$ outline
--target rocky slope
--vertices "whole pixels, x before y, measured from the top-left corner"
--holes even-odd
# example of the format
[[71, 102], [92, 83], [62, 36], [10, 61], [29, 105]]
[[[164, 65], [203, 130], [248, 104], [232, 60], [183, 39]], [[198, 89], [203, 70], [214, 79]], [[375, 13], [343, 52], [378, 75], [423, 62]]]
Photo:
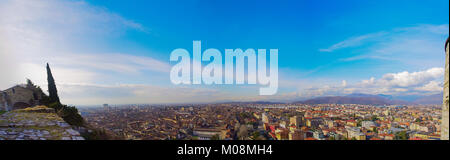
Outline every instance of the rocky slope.
[[36, 106], [38, 107], [29, 108], [7, 112], [0, 115], [0, 140], [84, 140], [84, 138], [80, 136], [79, 132], [75, 130], [53, 111], [55, 110], [44, 106]]

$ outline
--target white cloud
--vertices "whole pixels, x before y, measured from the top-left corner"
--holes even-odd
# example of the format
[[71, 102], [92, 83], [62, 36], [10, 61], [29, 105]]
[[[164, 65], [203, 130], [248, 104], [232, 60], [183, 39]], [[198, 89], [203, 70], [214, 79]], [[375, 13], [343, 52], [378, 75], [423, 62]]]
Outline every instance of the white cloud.
[[[113, 77], [109, 82], [120, 81], [126, 77], [130, 79], [137, 78], [144, 73], [166, 73], [171, 68], [169, 64], [150, 57], [142, 56], [135, 56], [119, 53], [97, 53], [99, 48], [108, 48], [108, 40], [119, 37], [129, 31], [137, 31], [145, 34], [150, 33], [149, 29], [138, 23], [111, 12], [104, 8], [93, 6], [83, 1], [63, 0], [43, 0], [37, 1], [7, 0], [0, 2], [0, 70], [2, 77], [0, 81], [0, 89], [4, 89], [19, 83], [25, 82], [25, 78], [29, 78], [46, 90], [47, 86], [45, 65], [49, 61], [59, 89], [62, 93], [61, 100], [76, 103], [68, 99], [77, 99], [78, 104], [84, 104], [83, 99], [76, 98], [83, 95], [65, 94], [69, 91], [78, 91], [86, 93], [89, 91], [85, 86], [78, 89], [63, 84], [83, 84], [102, 83]], [[109, 77], [106, 73], [110, 73]]]
[[[445, 56], [443, 48], [443, 44], [448, 36], [449, 32], [448, 33], [449, 24], [435, 25], [426, 24], [410, 27], [400, 28], [394, 29], [381, 36], [370, 37], [370, 39], [367, 39], [360, 43], [365, 45], [359, 49], [355, 46], [349, 50], [345, 50], [344, 56], [340, 61], [345, 62], [370, 59], [371, 60], [378, 60], [380, 61], [398, 65], [408, 66], [409, 68], [414, 67], [413, 69], [428, 68], [444, 65], [444, 60]], [[342, 47], [339, 49], [349, 48], [351, 47]]]
[[[58, 67], [64, 64], [66, 67], [72, 64], [72, 68], [89, 67], [97, 69], [101, 68], [122, 71], [138, 70], [142, 69], [162, 71], [166, 69], [168, 65], [148, 57], [127, 56], [118, 54], [106, 54], [98, 57], [94, 54], [85, 53], [84, 49], [92, 43], [102, 43], [102, 37], [120, 34], [129, 29], [144, 31], [148, 30], [140, 24], [124, 18], [99, 7], [92, 6], [82, 1], [50, 0], [31, 1], [15, 0], [0, 1], [0, 58], [2, 62], [0, 68], [1, 74], [9, 78], [6, 80], [2, 78], [0, 87], [5, 88], [10, 86], [15, 83], [23, 82], [24, 77], [18, 79], [16, 78], [24, 75], [13, 69], [22, 66], [30, 71], [39, 69], [33, 68], [28, 64], [33, 64], [41, 67], [46, 62], [61, 63], [54, 66]], [[64, 72], [63, 77], [68, 76], [70, 72]], [[95, 40], [90, 40], [94, 37], [100, 37]]]
[[344, 80], [342, 82], [342, 87], [346, 87], [347, 86], [347, 82], [348, 81]]
[[97, 51], [103, 48], [109, 50], [117, 46], [112, 46], [107, 42], [131, 31], [138, 31], [147, 34], [151, 30], [138, 23], [127, 19], [104, 8], [93, 6], [83, 1], [60, 0], [25, 1], [17, 0], [0, 1], [0, 58], [1, 62], [0, 67], [1, 75], [8, 78], [0, 78], [0, 88], [6, 88], [18, 83], [24, 82], [25, 78], [29, 78], [46, 90], [47, 86], [45, 64], [49, 62], [58, 87], [61, 100], [65, 103], [72, 104], [135, 103], [206, 102], [236, 98], [234, 94], [220, 92], [215, 89], [201, 88], [195, 88], [195, 86], [171, 86], [164, 83], [170, 83], [169, 79], [170, 64], [151, 57], [141, 56], [134, 56], [127, 53], [113, 53]]
[[[393, 64], [400, 67], [406, 66], [412, 70], [423, 70], [422, 71], [412, 72], [405, 71], [396, 73], [388, 73], [378, 78], [372, 77], [353, 84], [346, 83], [330, 85], [319, 84], [307, 89], [303, 89], [299, 92], [309, 92], [308, 96], [324, 95], [323, 93], [330, 95], [338, 95], [354, 93], [381, 94], [401, 95], [414, 94], [418, 94], [427, 95], [442, 92], [442, 87], [438, 82], [443, 80], [444, 69], [439, 67], [444, 65], [444, 60], [445, 56], [443, 48], [443, 43], [448, 36], [448, 24], [437, 25], [425, 24], [408, 27], [398, 28], [387, 31], [381, 31], [360, 36], [356, 36], [335, 44], [325, 49], [319, 49], [323, 52], [335, 52], [348, 49], [339, 56], [345, 56], [338, 61], [341, 63], [347, 63], [353, 61], [368, 59], [377, 60], [383, 64]], [[430, 68], [425, 70], [422, 68]]]
[[391, 87], [393, 86], [404, 87], [416, 86], [424, 83], [429, 82], [443, 76], [444, 74], [444, 68], [432, 68], [425, 71], [414, 72], [410, 73], [406, 71], [398, 73], [389, 73], [384, 75], [381, 79], [377, 81], [377, 85]]
[[60, 92], [60, 95], [65, 97], [65, 103], [72, 104], [78, 104], [87, 105], [107, 103], [114, 104], [132, 104], [147, 103], [151, 104], [164, 103], [188, 103], [209, 102], [213, 102], [223, 100], [225, 96], [225, 94], [216, 89], [184, 87], [163, 87], [154, 85], [142, 84], [116, 84], [110, 85], [90, 83], [62, 83], [57, 86], [65, 89]]
[[[52, 67], [52, 73], [55, 77], [58, 83], [73, 83], [92, 82], [96, 80], [99, 76], [99, 74], [91, 71], [74, 68], [58, 67]], [[33, 80], [37, 84], [43, 85], [43, 84], [47, 84], [47, 78], [46, 65], [44, 64], [39, 65], [32, 63], [21, 63], [17, 68], [16, 72], [19, 72], [21, 77], [16, 78], [23, 80], [17, 82], [24, 82], [25, 78], [29, 78]], [[47, 86], [43, 86], [44, 89]]]
[[384, 74], [381, 78], [377, 79], [373, 77], [369, 79], [365, 80], [361, 80], [360, 82], [349, 84], [344, 80], [342, 84], [330, 85], [325, 85], [321, 84], [307, 88], [300, 89], [300, 97], [332, 96], [341, 95], [346, 95], [354, 93], [376, 94], [399, 95], [403, 95], [413, 93], [421, 94], [426, 95], [439, 93], [443, 91], [443, 87], [441, 83], [438, 83], [443, 81], [444, 72], [444, 68], [431, 68], [423, 71], [411, 72], [411, 73], [406, 71], [397, 73], [390, 73]]
[[366, 42], [375, 38], [381, 37], [387, 34], [386, 32], [379, 32], [377, 33], [373, 33], [359, 36], [353, 37], [352, 37], [341, 42], [335, 44], [327, 48], [323, 49], [319, 49], [319, 51], [324, 52], [332, 52], [339, 49], [345, 48], [358, 46]]
[[420, 91], [437, 92], [442, 92], [443, 88], [443, 86], [441, 82], [434, 81], [430, 81], [430, 82], [422, 86], [418, 87], [417, 87], [414, 89]]
[[[435, 37], [438, 36], [443, 36], [445, 41], [445, 37], [448, 36], [448, 31], [449, 25], [447, 24], [437, 25], [424, 24], [416, 26], [400, 28], [396, 28], [389, 31], [383, 31], [352, 37], [337, 43], [327, 48], [323, 49], [319, 49], [319, 51], [324, 52], [333, 52], [342, 49], [356, 47], [366, 44], [373, 45], [373, 52], [383, 53], [390, 52], [394, 49], [398, 50], [401, 49], [416, 52], [428, 51], [429, 47], [425, 47], [423, 46], [432, 45], [429, 40], [436, 40]], [[355, 60], [365, 58], [383, 58], [375, 54], [371, 55], [360, 55], [353, 57], [348, 58], [343, 60]], [[419, 45], [410, 45], [416, 43]], [[405, 44], [407, 45], [400, 45]], [[438, 48], [441, 49], [442, 47]]]
[[53, 57], [48, 58], [50, 62], [53, 62], [58, 65], [68, 65], [81, 67], [85, 67], [98, 70], [107, 70], [116, 72], [127, 73], [138, 73], [142, 71], [168, 72], [170, 71], [170, 65], [167, 63], [148, 57], [127, 55], [123, 54], [117, 54], [111, 53], [113, 54], [67, 54], [63, 56]]
[[362, 85], [370, 85], [374, 84], [375, 80], [375, 79], [376, 78], [372, 77], [368, 80], [362, 80], [361, 84], [362, 82]]

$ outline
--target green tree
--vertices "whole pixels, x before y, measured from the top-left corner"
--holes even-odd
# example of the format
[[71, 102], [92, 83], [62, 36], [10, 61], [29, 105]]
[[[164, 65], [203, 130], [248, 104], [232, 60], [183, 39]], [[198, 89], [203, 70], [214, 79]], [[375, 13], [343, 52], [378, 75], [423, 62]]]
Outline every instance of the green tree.
[[79, 114], [77, 108], [73, 106], [61, 105], [60, 108], [57, 113], [59, 113], [57, 114], [65, 120], [63, 121], [65, 121], [71, 125], [78, 126], [84, 126], [84, 121], [83, 117]]
[[220, 140], [220, 138], [218, 134], [214, 135], [209, 139], [212, 140]]
[[360, 120], [357, 120], [357, 126], [360, 127], [362, 126], [362, 120], [358, 119]]
[[395, 135], [395, 139], [400, 140], [408, 140], [409, 138], [406, 132], [407, 131], [400, 131], [402, 132], [397, 132]]
[[372, 121], [374, 121], [378, 120], [377, 116], [375, 115], [374, 114], [371, 118]]
[[58, 111], [64, 107], [62, 104], [55, 102], [48, 104], [48, 107], [55, 109], [55, 111]]
[[60, 102], [60, 101], [59, 97], [57, 93], [57, 90], [54, 78], [53, 78], [48, 62], [47, 64], [47, 73], [48, 87], [49, 97], [51, 102], [61, 103]]
[[253, 132], [252, 135], [253, 139], [257, 139], [260, 135], [261, 134], [257, 131]]

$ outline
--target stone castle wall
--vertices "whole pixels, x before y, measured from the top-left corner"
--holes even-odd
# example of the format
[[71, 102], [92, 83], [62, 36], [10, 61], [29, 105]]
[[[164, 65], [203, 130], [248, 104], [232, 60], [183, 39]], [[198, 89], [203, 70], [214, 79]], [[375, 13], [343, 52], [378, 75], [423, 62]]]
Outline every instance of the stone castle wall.
[[8, 111], [12, 110], [10, 98], [9, 100], [9, 97], [6, 92], [0, 91], [0, 111]]
[[[10, 109], [14, 110], [15, 109], [21, 109], [19, 108], [15, 108], [17, 103], [28, 104], [26, 105], [25, 106], [33, 106], [36, 101], [33, 94], [33, 91], [29, 89], [20, 86], [17, 86], [13, 87], [4, 91], [7, 95], [8, 101], [9, 101]], [[25, 107], [23, 105], [22, 104], [21, 108]]]
[[3, 94], [4, 94], [4, 93], [0, 91], [0, 111], [5, 110], [5, 111], [9, 110], [5, 107], [7, 107], [6, 104], [7, 106], [6, 101], [6, 100]]
[[444, 86], [444, 90], [443, 103], [442, 112], [441, 139], [444, 140], [449, 140], [449, 49], [450, 45], [449, 43], [449, 39], [447, 39], [446, 46], [446, 60], [445, 69]]

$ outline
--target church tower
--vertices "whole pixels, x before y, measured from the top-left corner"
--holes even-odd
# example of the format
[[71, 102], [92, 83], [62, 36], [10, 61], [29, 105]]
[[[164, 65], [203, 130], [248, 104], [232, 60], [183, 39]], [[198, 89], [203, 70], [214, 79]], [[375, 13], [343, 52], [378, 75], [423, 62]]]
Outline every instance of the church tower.
[[442, 115], [441, 134], [441, 140], [449, 140], [449, 41], [450, 37], [449, 37], [446, 42], [445, 45], [446, 57], [445, 64], [445, 68], [444, 87], [443, 105], [442, 108]]

